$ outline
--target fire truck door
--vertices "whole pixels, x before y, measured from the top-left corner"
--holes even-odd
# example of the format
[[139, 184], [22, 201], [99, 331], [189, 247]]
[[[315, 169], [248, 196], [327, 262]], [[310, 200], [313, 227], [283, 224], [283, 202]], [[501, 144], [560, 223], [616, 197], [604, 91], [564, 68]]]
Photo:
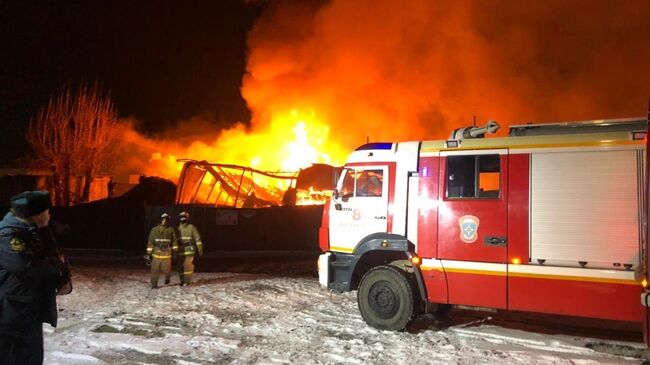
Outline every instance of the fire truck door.
[[507, 258], [507, 229], [508, 155], [507, 150], [449, 151], [441, 152], [440, 182], [445, 182], [440, 185], [440, 199], [438, 241], [438, 252], [447, 277], [450, 303], [499, 308], [506, 308]]
[[389, 173], [395, 173], [386, 165], [373, 165], [369, 166], [348, 166], [344, 169], [338, 184], [336, 196], [334, 196], [330, 205], [330, 235], [330, 247], [333, 251], [346, 252], [352, 252], [357, 244], [365, 237], [373, 233], [388, 231], [388, 215]]

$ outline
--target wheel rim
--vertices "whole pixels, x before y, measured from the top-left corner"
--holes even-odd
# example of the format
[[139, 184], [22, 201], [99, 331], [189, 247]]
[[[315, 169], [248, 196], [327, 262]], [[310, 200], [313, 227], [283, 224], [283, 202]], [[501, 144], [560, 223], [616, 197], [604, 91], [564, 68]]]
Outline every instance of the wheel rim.
[[373, 284], [368, 293], [368, 301], [371, 309], [380, 319], [388, 319], [394, 317], [397, 313], [399, 308], [400, 302], [399, 296], [395, 292], [388, 282], [384, 281], [380, 281]]

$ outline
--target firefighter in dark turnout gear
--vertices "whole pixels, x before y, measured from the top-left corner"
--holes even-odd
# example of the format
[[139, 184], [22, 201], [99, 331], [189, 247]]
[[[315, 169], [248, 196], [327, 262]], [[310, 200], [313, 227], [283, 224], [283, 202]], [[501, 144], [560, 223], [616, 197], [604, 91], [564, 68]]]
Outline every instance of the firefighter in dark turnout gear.
[[0, 359], [2, 364], [43, 364], [43, 323], [48, 323], [56, 328], [57, 316], [56, 294], [67, 294], [72, 290], [69, 268], [64, 257], [59, 250], [49, 225], [51, 204], [49, 193], [45, 191], [27, 191], [11, 198], [11, 209], [0, 222]]
[[189, 213], [184, 211], [179, 214], [180, 220], [180, 224], [178, 228], [178, 234], [180, 241], [179, 250], [176, 261], [176, 269], [178, 269], [181, 286], [190, 284], [192, 273], [193, 275], [194, 267], [193, 260], [197, 251], [200, 257], [203, 253], [203, 248], [201, 238], [199, 233], [195, 226], [189, 223]]
[[158, 288], [158, 280], [161, 272], [165, 275], [165, 284], [169, 284], [171, 272], [172, 260], [178, 249], [178, 243], [176, 233], [169, 223], [169, 215], [165, 212], [161, 217], [161, 223], [151, 229], [148, 240], [147, 253], [151, 259], [151, 286], [153, 289]]

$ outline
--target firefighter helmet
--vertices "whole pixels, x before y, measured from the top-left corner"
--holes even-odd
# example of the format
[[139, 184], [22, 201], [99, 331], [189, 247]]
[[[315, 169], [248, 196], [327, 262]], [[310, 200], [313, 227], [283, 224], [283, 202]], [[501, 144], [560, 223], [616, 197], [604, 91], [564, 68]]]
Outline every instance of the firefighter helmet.
[[161, 216], [161, 218], [165, 219], [163, 218], [165, 218], [169, 219], [169, 215], [167, 213], [163, 213]]
[[179, 216], [181, 219], [186, 218], [184, 219], [189, 219], [189, 213], [186, 211], [184, 211], [180, 213]]

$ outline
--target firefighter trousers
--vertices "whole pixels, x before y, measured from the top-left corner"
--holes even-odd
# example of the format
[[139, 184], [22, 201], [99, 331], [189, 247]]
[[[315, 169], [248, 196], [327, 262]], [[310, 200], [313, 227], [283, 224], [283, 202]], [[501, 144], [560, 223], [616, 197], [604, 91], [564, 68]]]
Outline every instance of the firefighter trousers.
[[151, 262], [151, 284], [152, 288], [158, 287], [158, 283], [159, 277], [161, 273], [165, 276], [165, 283], [169, 283], [171, 274], [171, 258], [162, 259], [154, 257]]
[[181, 285], [189, 285], [194, 269], [193, 259], [194, 261], [194, 255], [179, 255], [177, 258], [177, 262], [176, 269], [178, 272]]

